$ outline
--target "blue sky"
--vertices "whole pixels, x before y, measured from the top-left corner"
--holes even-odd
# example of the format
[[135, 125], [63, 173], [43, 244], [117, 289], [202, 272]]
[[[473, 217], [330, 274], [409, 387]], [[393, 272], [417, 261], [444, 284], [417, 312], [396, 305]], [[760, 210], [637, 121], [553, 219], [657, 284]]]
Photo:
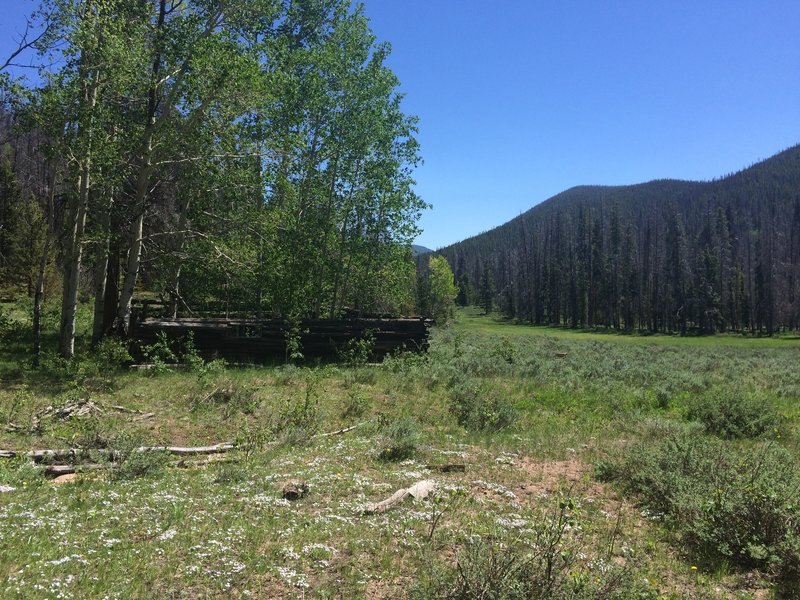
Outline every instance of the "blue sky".
[[435, 248], [499, 225], [560, 191], [579, 184], [629, 184], [658, 178], [711, 179], [746, 167], [800, 141], [800, 1], [652, 1], [416, 0], [366, 0], [366, 9], [378, 38], [392, 42], [391, 65], [402, 81], [406, 110], [419, 115], [424, 166], [417, 172], [418, 192], [435, 207], [421, 220], [425, 231], [417, 242]]
[[[424, 231], [416, 242], [434, 248], [474, 235], [504, 222], [553, 195], [577, 184], [632, 184], [657, 178], [708, 179], [731, 173], [800, 142], [800, 0], [727, 1], [567, 0], [546, 2], [530, 0], [365, 0], [366, 10], [378, 39], [393, 44], [389, 63], [401, 80], [406, 112], [419, 115], [424, 164], [416, 173], [418, 193], [434, 206], [420, 221]], [[6, 56], [13, 32], [24, 29], [24, 16], [37, 3], [26, 0], [0, 0], [0, 56]]]

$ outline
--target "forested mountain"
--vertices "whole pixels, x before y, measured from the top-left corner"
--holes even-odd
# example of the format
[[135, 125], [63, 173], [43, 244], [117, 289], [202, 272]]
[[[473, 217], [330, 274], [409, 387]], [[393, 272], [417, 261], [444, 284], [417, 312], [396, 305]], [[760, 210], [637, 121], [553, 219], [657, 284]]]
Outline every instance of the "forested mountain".
[[661, 180], [630, 186], [577, 186], [553, 197], [499, 227], [437, 251], [448, 259], [463, 290], [460, 299], [477, 298], [480, 288], [506, 315], [532, 323], [664, 332], [771, 331], [800, 328], [800, 146], [795, 146], [741, 172], [708, 182]]

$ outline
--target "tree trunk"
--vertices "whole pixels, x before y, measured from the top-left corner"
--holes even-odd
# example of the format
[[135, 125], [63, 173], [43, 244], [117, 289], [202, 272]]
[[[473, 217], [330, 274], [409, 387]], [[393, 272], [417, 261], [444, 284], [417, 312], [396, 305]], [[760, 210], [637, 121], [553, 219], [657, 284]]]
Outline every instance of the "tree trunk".
[[97, 244], [95, 250], [94, 281], [94, 311], [92, 341], [93, 346], [99, 343], [105, 334], [104, 322], [105, 302], [108, 273], [110, 224], [111, 218], [111, 201], [104, 203], [99, 222], [103, 238]]
[[32, 332], [33, 336], [33, 364], [38, 367], [41, 351], [41, 307], [44, 297], [47, 266], [53, 235], [55, 179], [55, 168], [51, 167], [52, 171], [49, 176], [48, 187], [46, 191], [47, 204], [45, 217], [47, 230], [43, 249], [39, 261], [37, 282], [34, 295]]
[[[145, 205], [151, 170], [150, 157], [149, 152], [145, 158], [145, 162], [142, 166], [138, 178], [134, 205], [137, 207], [137, 215], [131, 226], [130, 235], [130, 243], [126, 263], [123, 287], [119, 301], [115, 327], [120, 335], [126, 337], [129, 331], [132, 300], [141, 264], [141, 256], [143, 237], [143, 229]], [[148, 144], [148, 150], [152, 151], [152, 137]]]
[[89, 200], [92, 147], [92, 114], [97, 102], [99, 83], [99, 71], [84, 76], [83, 113], [79, 134], [79, 139], [85, 140], [78, 184], [78, 197], [73, 201], [69, 216], [67, 238], [65, 244], [64, 283], [62, 301], [59, 352], [63, 358], [73, 358], [78, 298], [78, 292], [82, 261], [83, 239]]
[[59, 346], [59, 353], [64, 358], [71, 359], [74, 354], [74, 343], [75, 337], [79, 282], [82, 262], [83, 236], [86, 219], [89, 171], [87, 162], [80, 177], [78, 198], [69, 212], [69, 224], [68, 237], [66, 243], [66, 258], [64, 266], [64, 276]]

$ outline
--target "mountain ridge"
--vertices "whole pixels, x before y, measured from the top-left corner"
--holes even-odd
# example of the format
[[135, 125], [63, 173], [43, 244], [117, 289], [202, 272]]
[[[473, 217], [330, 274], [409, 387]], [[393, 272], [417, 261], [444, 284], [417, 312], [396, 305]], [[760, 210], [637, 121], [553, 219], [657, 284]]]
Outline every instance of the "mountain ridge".
[[513, 223], [546, 204], [567, 197], [576, 192], [595, 191], [611, 192], [621, 190], [629, 190], [635, 188], [643, 188], [659, 184], [667, 184], [691, 186], [703, 186], [716, 184], [747, 173], [786, 155], [791, 156], [795, 155], [800, 166], [800, 142], [778, 152], [770, 157], [755, 162], [739, 170], [708, 180], [698, 180], [664, 177], [636, 183], [612, 185], [602, 184], [577, 184], [566, 189], [537, 203], [518, 215], [501, 224], [442, 247], [437, 252], [462, 243]]
[[800, 327], [800, 145], [795, 145], [737, 172], [707, 181], [660, 179], [622, 186], [578, 185], [549, 198], [499, 226], [438, 250], [450, 263], [457, 278], [475, 288], [488, 267], [497, 289], [494, 301], [509, 316], [536, 323], [582, 325], [659, 331], [708, 332], [731, 329], [773, 332], [777, 327]]

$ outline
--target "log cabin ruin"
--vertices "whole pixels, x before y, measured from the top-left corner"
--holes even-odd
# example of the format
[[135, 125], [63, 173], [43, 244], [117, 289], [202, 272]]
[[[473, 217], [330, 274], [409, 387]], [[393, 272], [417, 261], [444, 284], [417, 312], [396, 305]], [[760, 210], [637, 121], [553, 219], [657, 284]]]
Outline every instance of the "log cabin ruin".
[[155, 303], [140, 303], [133, 309], [130, 332], [131, 338], [140, 350], [165, 338], [171, 346], [178, 346], [190, 339], [196, 352], [205, 360], [222, 359], [237, 363], [271, 363], [285, 361], [296, 348], [304, 359], [332, 360], [341, 358], [354, 348], [354, 344], [362, 341], [371, 361], [382, 361], [387, 355], [401, 351], [427, 352], [429, 331], [432, 322], [428, 319], [416, 318], [365, 317], [342, 319], [307, 319], [291, 324], [284, 320], [241, 317], [187, 317], [165, 318], [156, 314], [158, 307]]

